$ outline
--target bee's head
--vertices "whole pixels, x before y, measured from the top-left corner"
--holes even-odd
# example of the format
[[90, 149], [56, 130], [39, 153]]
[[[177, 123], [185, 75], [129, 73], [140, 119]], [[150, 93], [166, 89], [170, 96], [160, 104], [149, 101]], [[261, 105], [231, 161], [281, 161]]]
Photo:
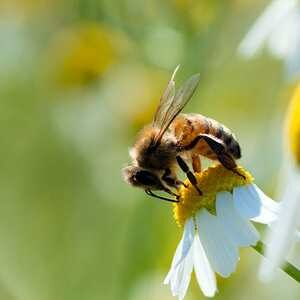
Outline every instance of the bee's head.
[[143, 169], [137, 166], [130, 165], [128, 166], [123, 168], [122, 170], [122, 174], [125, 181], [130, 184], [137, 187], [144, 188], [142, 189], [162, 190], [165, 188], [164, 187], [160, 180], [158, 176], [149, 170]]

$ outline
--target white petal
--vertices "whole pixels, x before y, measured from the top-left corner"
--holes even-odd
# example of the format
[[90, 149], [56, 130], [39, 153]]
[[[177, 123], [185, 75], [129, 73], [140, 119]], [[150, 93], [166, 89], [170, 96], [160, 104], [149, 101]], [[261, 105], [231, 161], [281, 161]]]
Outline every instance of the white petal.
[[280, 266], [285, 258], [288, 254], [294, 240], [297, 240], [297, 233], [296, 229], [299, 222], [300, 212], [300, 171], [291, 169], [291, 172], [288, 177], [287, 184], [281, 203], [278, 220], [272, 224], [271, 228], [267, 236], [266, 243], [266, 256], [269, 261], [264, 261], [261, 267], [260, 277], [264, 280], [269, 280], [273, 278], [276, 268]]
[[245, 218], [253, 220], [253, 221], [265, 224], [269, 224], [276, 220], [278, 216], [279, 205], [274, 201], [263, 193], [255, 184], [250, 184], [234, 188], [233, 193], [234, 205], [238, 212]]
[[188, 288], [190, 282], [192, 270], [193, 270], [193, 254], [191, 250], [184, 261], [182, 273], [182, 278], [178, 288], [178, 292], [177, 295], [178, 295], [180, 300], [184, 298]]
[[192, 218], [189, 218], [186, 222], [184, 227], [183, 240], [182, 250], [181, 255], [179, 258], [178, 264], [179, 262], [185, 258], [190, 250], [191, 246], [192, 246], [195, 234], [195, 226], [194, 222]]
[[199, 235], [196, 235], [194, 240], [193, 249], [194, 267], [197, 281], [202, 291], [206, 297], [213, 297], [215, 294], [217, 290], [216, 279], [215, 274], [209, 262], [205, 252], [198, 236]]
[[245, 246], [255, 245], [259, 239], [259, 234], [255, 228], [250, 222], [239, 215], [234, 206], [232, 194], [228, 192], [222, 192], [217, 194], [216, 206], [217, 212], [217, 216], [220, 220], [223, 225], [223, 227], [232, 240], [234, 244], [238, 246], [238, 247]]
[[231, 273], [235, 271], [237, 262], [239, 260], [237, 248], [233, 243], [230, 237], [227, 236], [225, 230], [222, 226], [217, 217], [212, 215], [206, 210], [202, 209], [197, 213], [196, 218], [197, 223], [198, 227], [199, 237], [205, 251], [209, 260], [214, 271], [218, 272], [222, 277], [228, 277]]
[[184, 228], [183, 236], [176, 249], [172, 263], [171, 267], [164, 281], [164, 284], [169, 284], [170, 278], [175, 269], [184, 259], [187, 255], [192, 245], [195, 233], [194, 223], [192, 219], [193, 218], [191, 218], [186, 221]]
[[273, 55], [279, 58], [285, 59], [289, 57], [294, 54], [297, 56], [299, 53], [299, 25], [300, 27], [299, 5], [295, 9], [290, 11], [280, 23], [278, 26], [274, 26], [273, 31], [268, 40], [268, 45]]
[[239, 49], [240, 53], [247, 57], [251, 57], [256, 53], [258, 49], [262, 47], [264, 42], [268, 39], [273, 30], [275, 26], [280, 26], [280, 24], [285, 18], [289, 16], [290, 11], [296, 8], [298, 4], [296, 0], [273, 0], [263, 13], [257, 20], [240, 44]]
[[174, 275], [175, 270], [174, 266], [177, 265], [178, 265], [179, 258], [181, 255], [182, 249], [183, 239], [181, 239], [176, 249], [172, 262], [171, 267], [167, 275], [164, 280], [164, 284], [169, 284], [172, 276]]
[[190, 280], [191, 274], [193, 267], [193, 255], [192, 251], [189, 251], [189, 252], [183, 261], [174, 268], [173, 269], [171, 273], [169, 281], [171, 290], [173, 296], [179, 296], [179, 299], [183, 299], [186, 293]]

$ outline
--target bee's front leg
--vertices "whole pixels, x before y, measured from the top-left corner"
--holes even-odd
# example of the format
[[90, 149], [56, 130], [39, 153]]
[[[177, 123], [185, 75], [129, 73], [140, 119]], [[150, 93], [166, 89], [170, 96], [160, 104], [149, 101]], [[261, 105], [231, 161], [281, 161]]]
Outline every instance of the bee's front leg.
[[178, 179], [172, 174], [170, 169], [166, 169], [164, 175], [162, 176], [162, 180], [169, 186], [178, 189], [180, 185], [184, 185], [182, 186], [187, 187], [187, 185], [182, 181]]
[[147, 189], [146, 188], [145, 193], [148, 195], [155, 198], [163, 200], [170, 202], [177, 203], [179, 202], [178, 198], [176, 195], [176, 200], [164, 197], [154, 194], [151, 190]]
[[187, 177], [192, 185], [193, 185], [201, 197], [202, 193], [203, 194], [202, 192], [197, 185], [197, 180], [194, 174], [190, 171], [188, 166], [184, 160], [178, 155], [176, 158], [178, 164], [182, 170], [187, 176]]

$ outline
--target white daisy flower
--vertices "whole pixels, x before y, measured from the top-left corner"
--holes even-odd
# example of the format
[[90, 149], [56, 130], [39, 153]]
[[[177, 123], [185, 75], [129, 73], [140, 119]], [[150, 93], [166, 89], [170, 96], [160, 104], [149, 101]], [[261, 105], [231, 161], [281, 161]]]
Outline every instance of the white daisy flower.
[[183, 236], [176, 250], [169, 273], [166, 277], [164, 283], [169, 284], [173, 295], [183, 300], [189, 285], [192, 271], [194, 270], [198, 284], [206, 297], [213, 297], [217, 291], [216, 273], [223, 277], [227, 277], [235, 271], [239, 257], [239, 248], [256, 245], [260, 238], [259, 233], [251, 223], [250, 220], [261, 223], [270, 224], [276, 220], [278, 207], [276, 203], [262, 192], [253, 182], [253, 177], [239, 166], [239, 172], [244, 175], [246, 179], [218, 165], [195, 175], [203, 195], [199, 196], [198, 192], [189, 184], [187, 188], [181, 187], [180, 192], [180, 202], [174, 205], [174, 216], [179, 226], [184, 226]]
[[300, 74], [300, 37], [299, 33], [300, 29], [300, 5], [298, 0], [273, 0], [254, 24], [239, 45], [239, 52], [243, 55], [248, 58], [254, 55], [265, 46], [268, 48], [272, 55], [284, 61], [287, 73], [291, 77]]
[[300, 235], [297, 231], [297, 227], [299, 225], [300, 211], [300, 84], [296, 89], [292, 99], [290, 105], [287, 115], [286, 130], [285, 136], [286, 140], [285, 145], [287, 146], [286, 151], [285, 167], [284, 186], [281, 198], [278, 220], [274, 223], [269, 232], [267, 238], [266, 256], [269, 260], [263, 260], [260, 272], [261, 279], [266, 281], [272, 279], [274, 276], [276, 269], [282, 265], [292, 246], [295, 241], [300, 240]]

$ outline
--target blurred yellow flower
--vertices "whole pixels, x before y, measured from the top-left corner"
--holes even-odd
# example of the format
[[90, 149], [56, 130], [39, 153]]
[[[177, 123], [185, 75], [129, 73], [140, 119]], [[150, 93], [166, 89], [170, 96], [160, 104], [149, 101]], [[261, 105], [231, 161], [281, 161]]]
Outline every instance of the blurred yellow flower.
[[84, 24], [80, 24], [72, 28], [66, 29], [59, 33], [54, 40], [48, 56], [48, 60], [51, 65], [50, 66], [55, 78], [60, 84], [73, 86], [82, 85], [93, 82], [105, 74], [105, 73], [117, 60], [117, 54], [118, 50], [114, 43], [114, 33], [101, 24], [91, 23], [86, 23]]
[[192, 26], [198, 29], [209, 25], [214, 21], [217, 16], [218, 1], [214, 1], [210, 0], [206, 1], [188, 0], [172, 0], [174, 3], [175, 9], [184, 17], [189, 21]]
[[273, 224], [268, 233], [267, 239], [266, 256], [269, 260], [263, 260], [260, 271], [260, 276], [263, 281], [268, 281], [274, 278], [275, 270], [283, 264], [285, 259], [288, 255], [292, 247], [294, 242], [300, 239], [299, 233], [297, 230], [299, 224], [300, 208], [300, 84], [295, 89], [286, 116], [286, 120], [284, 138], [285, 143], [284, 148], [284, 157], [283, 166], [285, 173], [282, 180], [283, 184], [282, 194], [280, 196], [280, 208], [278, 221]]
[[299, 84], [297, 88], [296, 88], [293, 96], [290, 103], [288, 113], [287, 112], [286, 126], [288, 138], [289, 146], [294, 159], [295, 159], [296, 163], [300, 166], [300, 86]]

